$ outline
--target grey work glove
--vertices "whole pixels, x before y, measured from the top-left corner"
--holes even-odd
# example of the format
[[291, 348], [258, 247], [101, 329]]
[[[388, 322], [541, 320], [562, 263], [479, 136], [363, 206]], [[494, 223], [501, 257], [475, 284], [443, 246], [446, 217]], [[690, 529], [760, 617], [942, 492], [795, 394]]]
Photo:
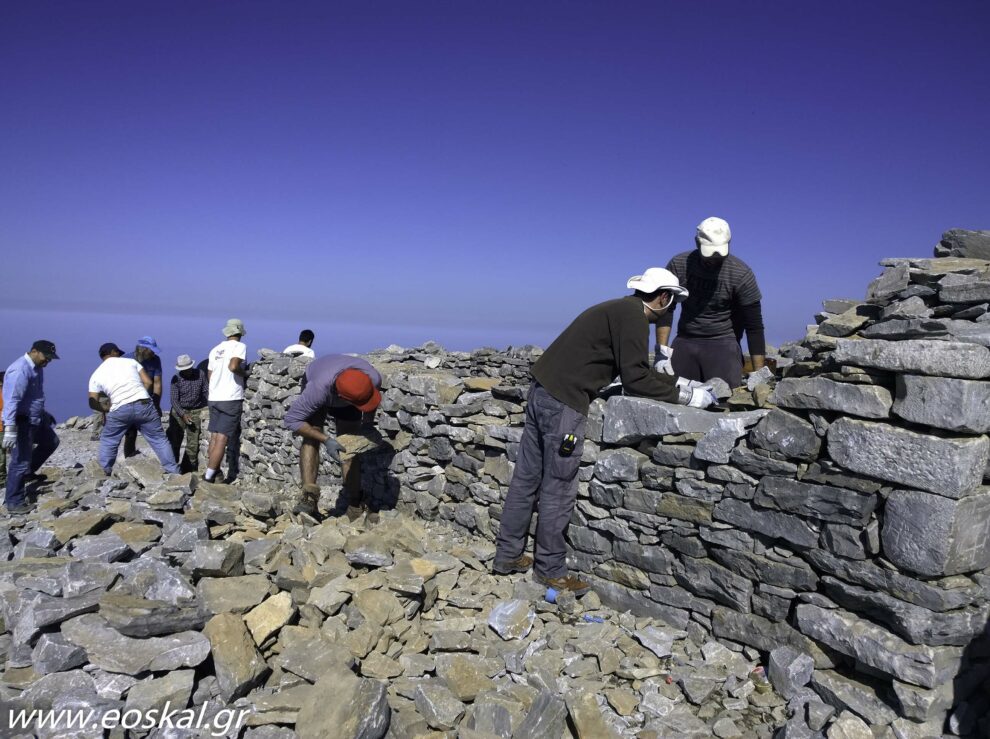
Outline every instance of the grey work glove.
[[16, 426], [8, 425], [4, 428], [2, 444], [3, 449], [8, 451], [14, 448], [17, 441], [17, 430]]
[[334, 438], [330, 436], [323, 442], [323, 444], [329, 456], [335, 461], [339, 463], [340, 461], [340, 453], [343, 449], [343, 446]]
[[654, 369], [662, 374], [675, 375], [672, 365], [672, 348], [662, 344], [657, 344], [654, 357]]

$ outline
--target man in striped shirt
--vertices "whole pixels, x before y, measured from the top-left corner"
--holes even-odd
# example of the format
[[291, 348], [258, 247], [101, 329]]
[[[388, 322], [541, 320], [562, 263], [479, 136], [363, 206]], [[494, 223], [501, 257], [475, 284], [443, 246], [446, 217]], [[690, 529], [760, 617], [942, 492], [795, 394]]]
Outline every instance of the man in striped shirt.
[[198, 456], [201, 436], [202, 410], [207, 407], [209, 386], [205, 371], [197, 367], [189, 355], [183, 354], [178, 357], [176, 366], [177, 374], [172, 377], [170, 384], [171, 407], [167, 434], [175, 459], [179, 462], [179, 451], [184, 436], [186, 440], [185, 452], [179, 464], [183, 472], [198, 471]]
[[710, 217], [697, 226], [695, 249], [675, 255], [666, 266], [688, 290], [690, 295], [682, 304], [676, 340], [668, 346], [675, 306], [660, 319], [656, 329], [656, 370], [707, 383], [717, 376], [734, 388], [742, 384], [743, 360], [740, 342], [745, 331], [754, 371], [764, 367], [766, 350], [761, 303], [762, 297], [754, 274], [748, 265], [729, 251], [731, 233], [728, 223], [720, 218]]

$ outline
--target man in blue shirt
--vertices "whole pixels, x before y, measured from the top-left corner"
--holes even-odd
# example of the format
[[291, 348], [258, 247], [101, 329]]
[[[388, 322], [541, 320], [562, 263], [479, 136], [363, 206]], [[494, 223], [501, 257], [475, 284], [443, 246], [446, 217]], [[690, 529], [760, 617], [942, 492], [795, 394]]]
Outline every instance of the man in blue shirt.
[[[152, 388], [149, 390], [154, 407], [161, 417], [161, 400], [163, 389], [163, 372], [159, 348], [154, 338], [150, 336], [145, 336], [138, 339], [134, 352], [123, 355], [139, 362], [146, 373], [152, 380]], [[129, 430], [125, 435], [123, 451], [126, 458], [136, 455], [137, 428]]]
[[29, 352], [12, 363], [5, 372], [3, 387], [3, 448], [8, 451], [9, 459], [5, 498], [5, 504], [10, 515], [27, 513], [31, 508], [26, 499], [26, 481], [33, 477], [59, 445], [59, 440], [53, 429], [54, 419], [45, 409], [43, 368], [58, 357], [54, 343], [46, 340], [39, 340], [34, 342]]

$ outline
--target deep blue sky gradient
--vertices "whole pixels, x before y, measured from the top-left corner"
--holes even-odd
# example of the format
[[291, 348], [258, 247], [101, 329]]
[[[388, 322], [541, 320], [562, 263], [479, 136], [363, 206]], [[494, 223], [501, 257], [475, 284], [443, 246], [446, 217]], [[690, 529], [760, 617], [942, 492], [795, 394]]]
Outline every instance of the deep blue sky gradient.
[[[325, 326], [325, 351], [361, 351], [406, 337], [408, 343], [448, 337], [459, 349], [526, 340], [545, 346], [583, 307], [625, 293], [625, 279], [691, 246], [695, 225], [710, 214], [726, 218], [733, 228], [733, 251], [754, 267], [763, 290], [769, 338], [775, 343], [800, 337], [824, 297], [861, 297], [884, 256], [928, 256], [943, 229], [990, 227], [990, 44], [990, 4], [983, 2], [430, 2], [44, 2], [4, 2], [0, 12], [0, 245], [3, 256], [0, 312], [23, 333], [69, 343], [67, 313], [116, 313], [114, 340], [130, 344], [141, 333], [175, 334], [188, 316], [221, 326], [226, 317]], [[6, 365], [23, 349], [8, 329], [0, 334], [0, 364]], [[336, 323], [368, 326], [365, 333], [341, 329], [339, 344], [332, 334]], [[212, 335], [188, 350], [200, 354], [212, 344]]]

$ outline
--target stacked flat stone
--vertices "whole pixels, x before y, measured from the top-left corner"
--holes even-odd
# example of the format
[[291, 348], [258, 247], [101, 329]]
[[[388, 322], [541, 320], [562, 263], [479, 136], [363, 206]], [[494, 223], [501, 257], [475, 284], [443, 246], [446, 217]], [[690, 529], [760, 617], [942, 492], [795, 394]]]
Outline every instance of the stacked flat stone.
[[[945, 731], [974, 735], [989, 728], [990, 489], [983, 485], [990, 447], [990, 233], [947, 232], [933, 259], [889, 259], [862, 301], [830, 299], [802, 342], [782, 348], [780, 381], [755, 381], [729, 398], [730, 412], [714, 413], [619, 395], [594, 401], [582, 454], [578, 503], [569, 531], [569, 562], [614, 608], [660, 617], [675, 628], [701, 630], [766, 652], [783, 645], [812, 659], [816, 670], [791, 700], [790, 737], [821, 730], [822, 702], [832, 707], [847, 730], [856, 717], [890, 736], [921, 737]], [[381, 505], [396, 505], [427, 519], [440, 519], [491, 539], [496, 529], [522, 431], [525, 385], [520, 384], [519, 354], [455, 355], [456, 362], [479, 360], [479, 368], [443, 365], [451, 355], [430, 346], [430, 351], [384, 352], [372, 356], [386, 380], [379, 424], [392, 443], [370, 463], [369, 490]], [[249, 402], [247, 464], [269, 480], [292, 477], [293, 440], [277, 428], [303, 365], [267, 354], [259, 363], [259, 390]]]

